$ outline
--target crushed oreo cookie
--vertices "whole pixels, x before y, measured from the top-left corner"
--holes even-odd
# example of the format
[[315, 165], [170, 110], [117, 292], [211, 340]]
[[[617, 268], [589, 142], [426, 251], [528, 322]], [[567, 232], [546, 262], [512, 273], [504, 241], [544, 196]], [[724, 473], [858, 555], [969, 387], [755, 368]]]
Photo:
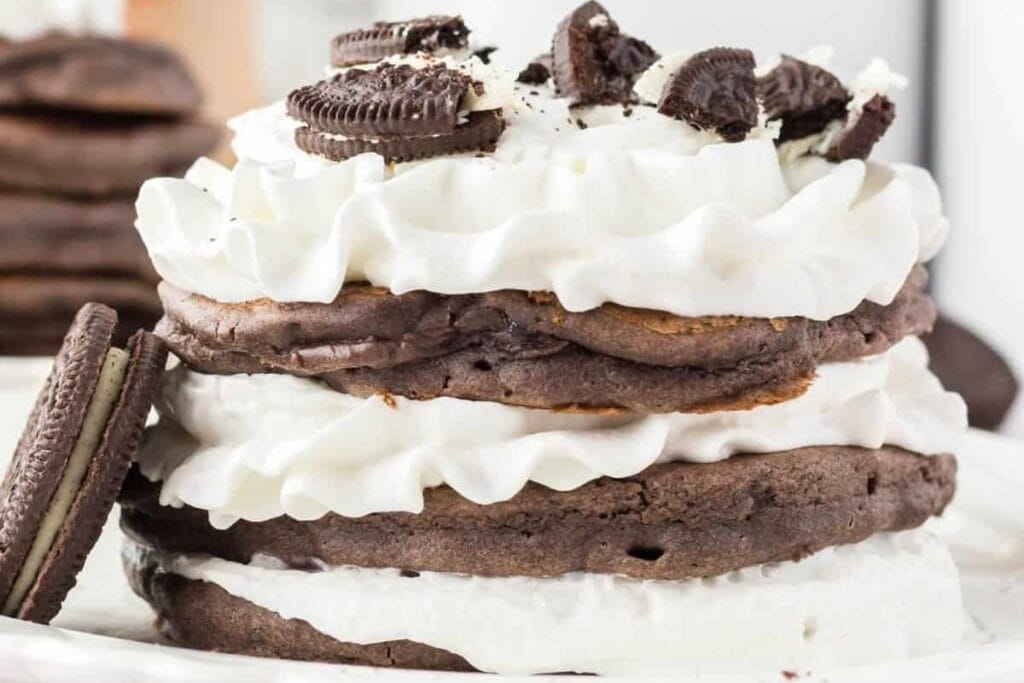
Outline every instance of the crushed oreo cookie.
[[287, 107], [290, 116], [306, 124], [295, 132], [296, 144], [305, 151], [339, 161], [366, 152], [379, 152], [389, 161], [404, 161], [463, 151], [492, 151], [504, 128], [504, 120], [500, 110], [473, 112], [467, 116], [461, 109], [462, 100], [471, 88], [480, 95], [483, 88], [468, 75], [438, 63], [419, 70], [409, 65], [382, 64], [371, 70], [353, 68], [324, 81], [295, 90], [288, 96]]
[[867, 159], [874, 146], [882, 137], [888, 129], [895, 117], [895, 104], [884, 95], [875, 95], [864, 106], [860, 112], [852, 115], [845, 128], [837, 136], [824, 156], [831, 161], [841, 161], [851, 159]]
[[839, 79], [828, 70], [784, 54], [778, 66], [757, 81], [757, 95], [761, 100], [768, 120], [781, 120], [781, 131], [777, 143], [801, 138], [821, 132], [833, 121], [846, 119], [847, 113], [847, 104], [850, 100], [850, 94]]
[[552, 58], [550, 53], [545, 53], [534, 58], [518, 75], [517, 80], [520, 83], [530, 85], [543, 85], [551, 78], [553, 66]]
[[729, 142], [740, 142], [757, 123], [758, 109], [756, 98], [755, 60], [750, 50], [719, 47], [694, 54], [666, 83], [657, 109], [660, 113], [683, 120], [702, 130], [712, 130]]
[[486, 46], [475, 50], [471, 55], [475, 57], [485, 64], [491, 64], [491, 55], [498, 51], [500, 48], [493, 46]]
[[461, 16], [429, 16], [400, 22], [376, 22], [372, 27], [341, 34], [332, 41], [331, 60], [333, 67], [344, 67], [375, 62], [390, 56], [447, 50], [458, 50], [467, 48], [469, 31]]
[[558, 25], [552, 47], [552, 73], [558, 93], [571, 99], [574, 105], [627, 103], [636, 101], [633, 91], [634, 80], [660, 57], [655, 50], [643, 41], [621, 33], [618, 25], [599, 2], [590, 1], [577, 8]]

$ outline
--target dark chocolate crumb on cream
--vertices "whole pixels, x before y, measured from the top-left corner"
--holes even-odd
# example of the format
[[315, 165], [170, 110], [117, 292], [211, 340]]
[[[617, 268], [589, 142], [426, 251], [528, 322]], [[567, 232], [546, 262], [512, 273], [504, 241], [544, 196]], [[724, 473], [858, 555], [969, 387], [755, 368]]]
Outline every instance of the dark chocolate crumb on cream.
[[558, 93], [571, 99], [574, 105], [627, 103], [637, 101], [632, 89], [636, 78], [659, 58], [658, 53], [643, 41], [621, 33], [618, 24], [611, 19], [606, 9], [597, 2], [591, 1], [582, 5], [566, 17], [557, 28], [552, 47], [552, 73]]
[[714, 131], [728, 142], [741, 142], [757, 123], [758, 109], [756, 98], [755, 60], [750, 50], [719, 47], [700, 52], [692, 56], [666, 83], [657, 109], [660, 113], [687, 121], [698, 129]]
[[551, 56], [548, 52], [535, 58], [518, 74], [517, 81], [520, 83], [530, 85], [544, 85], [551, 77], [553, 65]]
[[340, 34], [331, 43], [331, 62], [334, 67], [344, 67], [375, 62], [390, 56], [426, 52], [430, 53], [446, 50], [458, 50], [467, 48], [470, 31], [460, 16], [430, 16], [399, 22], [377, 22], [371, 27]]
[[828, 70], [784, 54], [778, 66], [757, 81], [757, 92], [769, 120], [780, 120], [782, 125], [778, 143], [801, 138], [821, 132], [833, 121], [846, 119], [850, 95], [839, 79]]

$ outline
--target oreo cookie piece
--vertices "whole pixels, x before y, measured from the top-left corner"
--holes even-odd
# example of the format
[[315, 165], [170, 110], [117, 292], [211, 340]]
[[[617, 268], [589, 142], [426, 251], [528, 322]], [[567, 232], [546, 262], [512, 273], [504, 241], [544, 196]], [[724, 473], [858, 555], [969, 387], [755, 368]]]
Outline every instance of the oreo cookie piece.
[[714, 131], [728, 142], [741, 142], [757, 122], [756, 79], [754, 74], [755, 60], [750, 50], [719, 47], [696, 53], [678, 70], [666, 82], [658, 107], [660, 113], [686, 121], [698, 129]]
[[31, 415], [0, 490], [0, 614], [47, 624], [57, 613], [110, 513], [133, 456], [153, 400], [161, 382], [168, 351], [157, 338], [146, 332], [136, 333], [125, 350], [110, 347], [118, 318], [114, 311], [98, 304], [88, 304], [79, 311]]
[[660, 57], [646, 42], [621, 33], [619, 27], [602, 5], [592, 0], [576, 9], [560, 22], [553, 40], [551, 72], [558, 92], [572, 100], [574, 105], [628, 103], [637, 101], [632, 86], [637, 77]]
[[59, 34], [52, 34], [34, 40], [0, 43], [0, 107], [47, 107], [91, 112], [146, 115], [182, 116], [194, 113], [200, 105], [202, 92], [177, 54], [163, 46], [139, 41], [98, 37], [75, 37]]
[[895, 117], [895, 104], [884, 95], [876, 95], [866, 103], [860, 112], [851, 117], [844, 129], [836, 138], [824, 156], [831, 161], [841, 161], [851, 159], [867, 159], [874, 146], [882, 137], [888, 129]]
[[459, 50], [467, 48], [470, 30], [466, 26], [461, 16], [429, 16], [400, 22], [375, 22], [372, 27], [341, 34], [334, 38], [331, 47], [331, 62], [334, 67], [344, 67], [375, 62], [390, 56], [424, 52], [433, 53], [446, 50]]
[[757, 81], [757, 96], [762, 100], [763, 106], [769, 120], [781, 120], [781, 131], [777, 143], [801, 138], [821, 132], [830, 122], [845, 119], [847, 115], [847, 104], [851, 98], [850, 94], [837, 77], [827, 70], [784, 54], [778, 66]]
[[551, 78], [552, 74], [553, 64], [551, 53], [545, 53], [533, 59], [519, 74], [517, 78], [517, 82], [529, 85], [543, 85]]
[[328, 80], [295, 90], [289, 95], [287, 104], [289, 115], [307, 125], [295, 131], [296, 144], [305, 151], [339, 161], [366, 152], [377, 152], [390, 161], [404, 161], [464, 151], [492, 151], [505, 126], [500, 110], [478, 111], [465, 115], [461, 103], [471, 88], [478, 94], [482, 94], [482, 87], [466, 74], [439, 63], [419, 70], [409, 65], [383, 64], [372, 70], [351, 69]]

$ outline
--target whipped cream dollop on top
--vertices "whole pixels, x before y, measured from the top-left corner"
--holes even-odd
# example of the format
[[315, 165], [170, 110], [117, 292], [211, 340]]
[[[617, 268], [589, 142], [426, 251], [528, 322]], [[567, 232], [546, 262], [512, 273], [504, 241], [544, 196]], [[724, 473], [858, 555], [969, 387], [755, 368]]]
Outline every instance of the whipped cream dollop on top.
[[507, 289], [553, 291], [568, 310], [589, 310], [607, 302], [689, 316], [727, 314], [767, 317], [796, 315], [824, 320], [850, 311], [865, 299], [886, 305], [893, 298], [915, 263], [931, 258], [943, 242], [947, 227], [936, 187], [927, 172], [914, 167], [853, 160], [836, 165], [817, 158], [781, 159], [772, 140], [777, 126], [758, 126], [743, 143], [730, 144], [646, 106], [597, 106], [572, 109], [547, 86], [509, 86], [509, 74], [494, 65], [471, 67], [503, 108], [507, 126], [494, 153], [454, 155], [390, 166], [373, 153], [334, 163], [299, 151], [293, 140], [298, 123], [287, 116], [283, 102], [244, 115], [231, 122], [240, 163], [232, 170], [204, 159], [183, 179], [149, 180], [139, 196], [137, 225], [160, 276], [180, 288], [229, 303], [266, 297], [278, 301], [330, 302], [346, 282], [366, 281], [398, 293], [421, 289], [448, 295]]
[[1, 0], [0, 5], [0, 37], [18, 40], [35, 38], [52, 31], [59, 31], [75, 34], [104, 34], [115, 35], [123, 33], [125, 17], [125, 0]]
[[162, 483], [160, 503], [209, 510], [212, 525], [223, 528], [240, 519], [260, 521], [283, 515], [309, 521], [330, 512], [350, 516], [389, 511], [422, 512], [424, 489], [445, 484], [475, 503], [486, 504], [510, 499], [530, 480], [560, 491], [572, 490], [598, 477], [630, 477], [657, 462], [682, 461], [710, 464], [738, 453], [771, 452], [817, 445], [848, 445], [875, 448], [888, 444], [925, 454], [954, 452], [966, 428], [966, 409], [960, 397], [944, 390], [927, 368], [927, 354], [920, 340], [907, 339], [880, 357], [821, 366], [818, 379], [802, 398], [746, 411], [638, 416], [580, 415], [448, 398], [425, 401], [355, 397], [336, 392], [314, 381], [285, 375], [211, 376], [176, 368], [167, 378], [158, 407], [162, 422], [150, 433], [138, 457], [144, 476]]
[[[964, 614], [956, 568], [944, 544], [925, 530], [879, 534], [857, 544], [827, 548], [802, 561], [754, 566], [709, 579], [682, 581], [642, 581], [618, 576], [574, 573], [552, 578], [481, 577], [429, 572], [406, 578], [399, 570], [325, 566], [321, 571], [288, 570], [269, 557], [247, 565], [201, 556], [159, 556], [163, 571], [218, 585], [227, 592], [290, 619], [300, 619], [339, 641], [365, 644], [407, 639], [457, 653], [479, 670], [507, 674], [570, 672], [609, 674], [678, 673], [677, 667], [711, 662], [764, 669], [815, 668], [893, 660], [960, 648], [973, 631]], [[142, 551], [129, 543], [125, 551], [128, 563], [137, 561]]]

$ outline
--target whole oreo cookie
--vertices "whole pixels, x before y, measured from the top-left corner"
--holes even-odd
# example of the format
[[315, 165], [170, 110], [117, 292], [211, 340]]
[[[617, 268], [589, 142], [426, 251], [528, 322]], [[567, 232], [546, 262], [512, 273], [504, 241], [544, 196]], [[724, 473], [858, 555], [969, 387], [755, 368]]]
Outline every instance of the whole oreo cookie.
[[784, 54], [778, 66], [757, 81], [757, 92], [769, 120], [781, 120], [782, 127], [777, 143], [785, 142], [821, 132], [830, 122], [845, 119], [850, 95], [839, 79], [827, 70]]
[[403, 161], [463, 151], [492, 151], [505, 124], [499, 109], [463, 114], [462, 101], [471, 88], [482, 95], [482, 87], [464, 73], [438, 63], [421, 69], [406, 65], [383, 64], [371, 70], [350, 69], [327, 80], [293, 91], [289, 96], [287, 104], [289, 115], [307, 125], [296, 130], [296, 144], [305, 151], [335, 160], [342, 160], [361, 153], [378, 152], [390, 161]]
[[464, 50], [468, 45], [469, 30], [460, 16], [431, 16], [399, 22], [376, 22], [371, 28], [360, 29], [339, 35], [331, 42], [331, 62], [334, 67], [344, 67], [375, 62], [390, 56], [423, 52], [431, 53], [443, 50]]
[[98, 304], [88, 304], [79, 312], [40, 395], [0, 489], [0, 609], [3, 615], [44, 623], [56, 615], [110, 513], [135, 451], [154, 397], [161, 381], [168, 351], [156, 337], [146, 332], [136, 333], [125, 350], [110, 348], [118, 318], [114, 311]]
[[200, 89], [179, 57], [173, 52], [159, 45], [131, 40], [96, 37], [75, 37], [55, 33], [35, 40], [0, 43], [0, 107], [49, 107], [102, 113], [162, 115], [187, 115], [195, 112], [201, 101]]
[[895, 104], [884, 95], [876, 95], [865, 104], [861, 111], [850, 119], [842, 132], [838, 135], [825, 155], [830, 161], [841, 161], [851, 159], [867, 159], [874, 146], [885, 134], [895, 117]]
[[552, 74], [558, 93], [571, 99], [575, 105], [627, 103], [637, 100], [632, 90], [636, 78], [659, 58], [657, 52], [643, 41], [621, 33], [619, 28], [603, 6], [592, 0], [575, 9], [558, 25], [552, 44]]
[[712, 130], [729, 142], [742, 141], [757, 122], [758, 110], [756, 95], [755, 63], [753, 54], [749, 50], [719, 47], [696, 53], [666, 81], [658, 109], [660, 113], [683, 120], [702, 130]]
[[383, 64], [372, 70], [350, 69], [327, 80], [295, 90], [288, 96], [288, 111], [290, 115], [322, 133], [364, 138], [437, 135], [450, 132], [456, 127], [460, 104], [474, 81], [467, 75], [438, 64], [420, 70], [408, 65]]

